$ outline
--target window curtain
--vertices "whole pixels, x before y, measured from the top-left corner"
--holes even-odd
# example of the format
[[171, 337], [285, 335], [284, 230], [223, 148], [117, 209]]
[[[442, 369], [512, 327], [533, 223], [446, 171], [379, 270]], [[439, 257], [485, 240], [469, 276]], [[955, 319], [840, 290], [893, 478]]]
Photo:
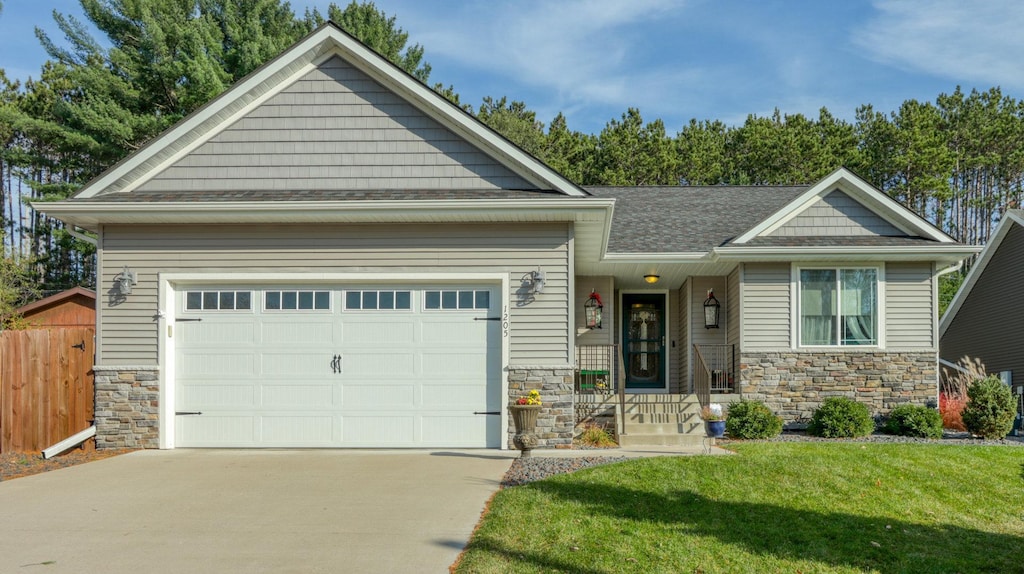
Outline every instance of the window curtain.
[[800, 345], [837, 345], [836, 334], [836, 271], [828, 269], [809, 269], [800, 271], [801, 318]]

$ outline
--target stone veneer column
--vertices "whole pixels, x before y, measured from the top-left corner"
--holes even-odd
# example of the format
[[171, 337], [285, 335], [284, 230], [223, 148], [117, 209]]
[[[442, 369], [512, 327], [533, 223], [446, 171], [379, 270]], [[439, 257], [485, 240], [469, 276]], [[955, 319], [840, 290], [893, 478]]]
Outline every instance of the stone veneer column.
[[115, 448], [159, 448], [159, 367], [117, 367], [95, 366], [95, 408], [96, 444], [98, 449]]
[[[537, 389], [541, 392], [542, 408], [538, 416], [537, 429], [536, 433], [539, 440], [539, 448], [569, 447], [572, 443], [574, 425], [573, 404], [573, 368], [568, 366], [545, 367], [523, 366], [510, 366], [509, 371], [509, 390], [508, 405], [531, 390]], [[509, 448], [515, 448], [511, 441], [515, 431], [510, 419], [506, 442]]]
[[886, 415], [896, 406], [907, 403], [937, 407], [938, 391], [938, 357], [936, 352], [835, 351], [821, 352], [788, 351], [780, 352], [754, 352], [742, 351], [740, 361], [741, 394], [745, 398], [764, 401], [775, 413], [783, 418], [788, 428], [799, 428], [806, 425], [815, 409], [829, 396], [846, 396], [866, 404], [873, 415]]

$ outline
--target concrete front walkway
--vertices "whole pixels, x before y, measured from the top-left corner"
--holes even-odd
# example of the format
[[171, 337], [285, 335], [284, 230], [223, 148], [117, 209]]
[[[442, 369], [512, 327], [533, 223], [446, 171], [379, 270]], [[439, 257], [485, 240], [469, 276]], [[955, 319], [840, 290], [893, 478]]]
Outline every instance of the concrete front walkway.
[[107, 572], [111, 573], [170, 572], [414, 572], [445, 573], [467, 542], [488, 498], [496, 491], [516, 452], [485, 450], [449, 451], [257, 450], [178, 450], [139, 452], [0, 483], [0, 572]]

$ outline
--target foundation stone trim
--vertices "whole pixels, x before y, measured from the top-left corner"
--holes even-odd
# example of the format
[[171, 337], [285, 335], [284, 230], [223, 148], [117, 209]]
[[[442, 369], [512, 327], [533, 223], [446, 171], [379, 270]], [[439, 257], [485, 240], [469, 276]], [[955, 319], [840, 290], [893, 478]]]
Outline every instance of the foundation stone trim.
[[895, 407], [902, 404], [914, 404], [936, 407], [938, 399], [938, 352], [834, 351], [740, 352], [740, 390], [744, 398], [764, 401], [775, 413], [783, 418], [787, 428], [803, 428], [808, 423], [814, 410], [828, 397], [845, 396], [866, 404], [874, 416], [885, 416]]
[[[574, 426], [573, 402], [574, 398], [573, 383], [574, 371], [572, 367], [563, 365], [548, 367], [532, 366], [510, 366], [508, 374], [508, 405], [535, 389], [540, 391], [542, 404], [535, 433], [538, 439], [538, 448], [567, 448], [571, 446]], [[510, 424], [506, 442], [509, 448], [515, 448], [512, 439], [515, 432]]]
[[95, 407], [96, 445], [98, 449], [129, 448], [159, 448], [159, 368], [150, 366], [112, 367], [94, 365], [95, 383]]

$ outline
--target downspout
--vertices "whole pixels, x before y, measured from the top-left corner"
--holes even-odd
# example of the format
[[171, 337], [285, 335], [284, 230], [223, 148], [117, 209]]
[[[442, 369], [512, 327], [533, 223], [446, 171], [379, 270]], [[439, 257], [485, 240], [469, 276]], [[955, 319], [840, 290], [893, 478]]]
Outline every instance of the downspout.
[[91, 426], [86, 429], [47, 448], [42, 450], [42, 458], [47, 459], [66, 451], [81, 444], [96, 434], [96, 426]]

